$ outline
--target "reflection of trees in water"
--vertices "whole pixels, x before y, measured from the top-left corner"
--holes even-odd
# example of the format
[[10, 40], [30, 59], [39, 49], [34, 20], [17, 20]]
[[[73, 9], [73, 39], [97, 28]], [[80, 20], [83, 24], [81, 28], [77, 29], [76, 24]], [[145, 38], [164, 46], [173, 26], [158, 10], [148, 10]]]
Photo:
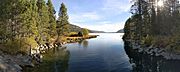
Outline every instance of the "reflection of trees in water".
[[81, 45], [83, 41], [81, 40], [82, 41], [78, 41], [79, 46], [81, 46]]
[[43, 63], [42, 63], [38, 66], [31, 69], [28, 69], [24, 72], [67, 72], [68, 68], [68, 64], [70, 55], [70, 52], [65, 48], [56, 48], [49, 50], [48, 53], [43, 55]]
[[62, 49], [58, 48], [54, 48], [57, 50], [53, 52], [55, 53], [53, 54], [54, 56], [53, 55], [54, 61], [54, 68], [55, 72], [66, 72], [68, 69], [68, 65], [70, 54], [70, 52], [65, 48], [60, 48]]
[[83, 48], [87, 48], [88, 46], [88, 41], [86, 40], [82, 40], [84, 41], [80, 41], [78, 42], [80, 46], [83, 46]]
[[147, 54], [139, 53], [135, 50], [134, 50], [128, 46], [128, 45], [125, 41], [125, 50], [130, 59], [129, 61], [132, 65], [133, 66], [133, 70], [131, 71], [136, 72], [179, 72], [180, 70], [180, 68], [178, 68], [180, 64], [180, 61], [178, 60], [167, 60], [161, 57], [157, 57], [148, 55]]
[[83, 42], [83, 47], [86, 48], [88, 47], [88, 42], [89, 41], [85, 40]]

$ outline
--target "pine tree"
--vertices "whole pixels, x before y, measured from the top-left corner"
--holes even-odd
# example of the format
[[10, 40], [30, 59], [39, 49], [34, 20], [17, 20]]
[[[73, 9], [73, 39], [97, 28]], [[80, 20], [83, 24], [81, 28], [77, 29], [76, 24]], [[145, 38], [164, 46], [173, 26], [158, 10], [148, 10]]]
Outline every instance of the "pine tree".
[[[142, 43], [144, 39], [145, 40], [148, 40], [152, 38], [150, 37], [157, 37], [161, 36], [166, 37], [172, 37], [173, 39], [173, 36], [179, 35], [180, 25], [179, 27], [179, 22], [178, 22], [180, 18], [180, 10], [179, 12], [180, 6], [179, 8], [180, 2], [179, 4], [178, 0], [133, 0], [134, 2], [134, 3], [131, 8], [131, 13], [134, 15], [131, 18], [131, 19], [130, 23], [126, 23], [130, 25], [131, 23], [135, 24], [128, 29], [130, 29], [129, 32], [127, 28], [126, 27], [127, 32], [126, 30], [125, 33], [130, 32], [132, 32], [127, 34], [133, 34], [135, 35], [130, 35], [133, 37], [128, 37], [135, 40], [141, 40]], [[159, 1], [163, 3], [163, 5], [158, 5], [158, 3]], [[139, 43], [141, 42], [135, 41]], [[128, 35], [126, 34], [125, 34], [126, 36]], [[127, 24], [126, 26], [128, 26]], [[151, 38], [148, 38], [149, 37]]]
[[49, 28], [50, 27], [49, 24], [49, 19], [48, 10], [44, 0], [39, 0], [37, 1], [38, 13], [38, 22], [37, 26], [39, 34], [38, 41], [38, 43], [43, 44], [44, 44], [49, 41], [49, 37], [50, 37], [48, 33], [49, 31], [48, 27]]
[[20, 30], [23, 25], [22, 18], [23, 20], [22, 14], [23, 14], [27, 11], [26, 8], [26, 2], [28, 1], [24, 0], [19, 0], [13, 1], [15, 0], [10, 0], [6, 1], [6, 0], [2, 2], [0, 2], [1, 4], [1, 6], [0, 6], [2, 10], [1, 11], [1, 16], [0, 14], [1, 19], [0, 23], [1, 22], [4, 24], [0, 27], [6, 27], [1, 29], [6, 32], [4, 33], [6, 33], [4, 37], [8, 38], [9, 39], [14, 40], [15, 38], [20, 36], [21, 35]]
[[57, 21], [57, 30], [58, 36], [60, 36], [67, 35], [67, 34], [69, 31], [68, 27], [69, 21], [68, 20], [69, 18], [67, 13], [67, 9], [65, 5], [63, 4], [65, 3], [62, 3], [60, 9], [59, 13], [59, 17]]
[[2, 8], [2, 10], [0, 11], [1, 15], [0, 16], [1, 20], [0, 18], [0, 23], [2, 23], [2, 25], [0, 25], [1, 29], [2, 28], [1, 32], [5, 32], [1, 35], [6, 41], [2, 44], [4, 44], [4, 47], [5, 45], [7, 49], [4, 50], [9, 50], [9, 52], [15, 52], [15, 53], [22, 50], [22, 48], [27, 49], [27, 47], [23, 47], [27, 44], [24, 44], [25, 40], [25, 38], [33, 36], [36, 32], [35, 33], [36, 27], [36, 26], [33, 22], [32, 18], [34, 17], [32, 16], [31, 15], [33, 11], [32, 10], [31, 2], [28, 0], [5, 0], [4, 2], [0, 2], [0, 8]]
[[22, 24], [21, 30], [21, 34], [22, 32], [21, 37], [34, 37], [38, 35], [37, 26], [36, 28], [37, 23], [37, 19], [38, 15], [37, 11], [36, 0], [30, 0], [32, 1], [27, 1], [26, 4], [26, 12], [22, 14], [21, 13], [22, 18], [21, 21], [23, 25]]
[[6, 40], [7, 35], [5, 34], [8, 34], [6, 29], [7, 27], [7, 23], [6, 25], [8, 17], [8, 13], [6, 11], [10, 12], [8, 10], [8, 1], [6, 0], [0, 0], [0, 10], [1, 8], [0, 13], [0, 39], [2, 40]]
[[56, 29], [56, 21], [55, 14], [56, 12], [55, 11], [52, 3], [51, 0], [48, 0], [47, 4], [49, 13], [49, 20], [50, 28], [49, 26], [50, 31], [49, 29], [49, 35], [50, 33], [51, 37], [55, 36], [57, 34]]

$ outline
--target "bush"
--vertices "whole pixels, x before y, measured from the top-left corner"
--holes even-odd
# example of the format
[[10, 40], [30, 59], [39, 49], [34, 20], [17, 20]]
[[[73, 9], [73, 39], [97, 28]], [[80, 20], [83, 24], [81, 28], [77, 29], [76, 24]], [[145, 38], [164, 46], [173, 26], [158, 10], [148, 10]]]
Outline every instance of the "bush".
[[84, 28], [83, 28], [82, 32], [83, 36], [85, 36], [89, 35], [89, 33], [88, 29]]
[[4, 51], [11, 54], [15, 54], [21, 50], [21, 46], [20, 41], [19, 39], [14, 39], [16, 40], [11, 41], [13, 40], [7, 40], [6, 44], [4, 44], [4, 46], [3, 51]]
[[152, 45], [153, 43], [153, 37], [148, 35], [144, 38], [144, 44], [148, 46]]
[[71, 37], [77, 36], [79, 34], [76, 32], [70, 32], [68, 36]]
[[83, 36], [82, 32], [78, 32], [78, 36]]
[[154, 45], [156, 45], [156, 47], [165, 48], [174, 41], [171, 41], [171, 37], [165, 36], [156, 36], [154, 39]]
[[28, 38], [23, 38], [25, 39], [21, 42], [24, 42], [24, 46], [26, 46], [22, 48], [29, 48], [29, 46], [32, 48], [34, 48], [38, 46], [38, 45], [34, 38], [32, 37]]
[[21, 53], [28, 54], [30, 49], [31, 48], [29, 47], [34, 48], [38, 45], [36, 41], [35, 41], [33, 37], [29, 37], [31, 38], [17, 38], [13, 40], [9, 40], [4, 44], [4, 48], [2, 48], [2, 50], [10, 54], [14, 54]]
[[79, 33], [76, 32], [70, 32], [69, 35], [75, 35]]
[[68, 39], [64, 36], [60, 36], [59, 39], [60, 39], [59, 42], [66, 42], [67, 40]]

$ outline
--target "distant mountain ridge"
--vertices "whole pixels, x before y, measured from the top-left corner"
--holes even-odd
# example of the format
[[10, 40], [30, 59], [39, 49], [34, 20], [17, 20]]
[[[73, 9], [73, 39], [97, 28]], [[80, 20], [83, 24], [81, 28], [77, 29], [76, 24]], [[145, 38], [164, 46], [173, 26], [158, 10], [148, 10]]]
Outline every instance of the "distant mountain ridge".
[[117, 33], [124, 33], [124, 29], [121, 29], [116, 32]]
[[76, 25], [70, 24], [69, 23], [69, 28], [70, 32], [78, 32], [82, 31], [82, 28]]
[[[83, 28], [80, 27], [76, 25], [70, 24], [69, 25], [70, 31], [73, 32], [78, 32], [82, 31]], [[103, 31], [92, 30], [88, 29], [90, 33], [106, 33]]]
[[107, 33], [103, 31], [102, 31], [90, 30], [88, 31], [91, 33]]

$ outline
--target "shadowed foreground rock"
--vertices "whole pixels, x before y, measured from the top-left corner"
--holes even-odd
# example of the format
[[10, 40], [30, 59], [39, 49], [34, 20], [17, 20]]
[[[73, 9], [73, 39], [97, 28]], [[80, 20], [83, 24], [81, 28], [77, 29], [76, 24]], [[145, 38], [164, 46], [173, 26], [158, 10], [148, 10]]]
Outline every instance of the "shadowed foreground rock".
[[21, 72], [22, 71], [22, 67], [27, 66], [33, 67], [35, 65], [32, 63], [32, 59], [31, 56], [25, 55], [24, 56], [20, 54], [18, 55], [14, 55], [14, 56], [6, 54], [1, 51], [0, 52], [0, 72]]

